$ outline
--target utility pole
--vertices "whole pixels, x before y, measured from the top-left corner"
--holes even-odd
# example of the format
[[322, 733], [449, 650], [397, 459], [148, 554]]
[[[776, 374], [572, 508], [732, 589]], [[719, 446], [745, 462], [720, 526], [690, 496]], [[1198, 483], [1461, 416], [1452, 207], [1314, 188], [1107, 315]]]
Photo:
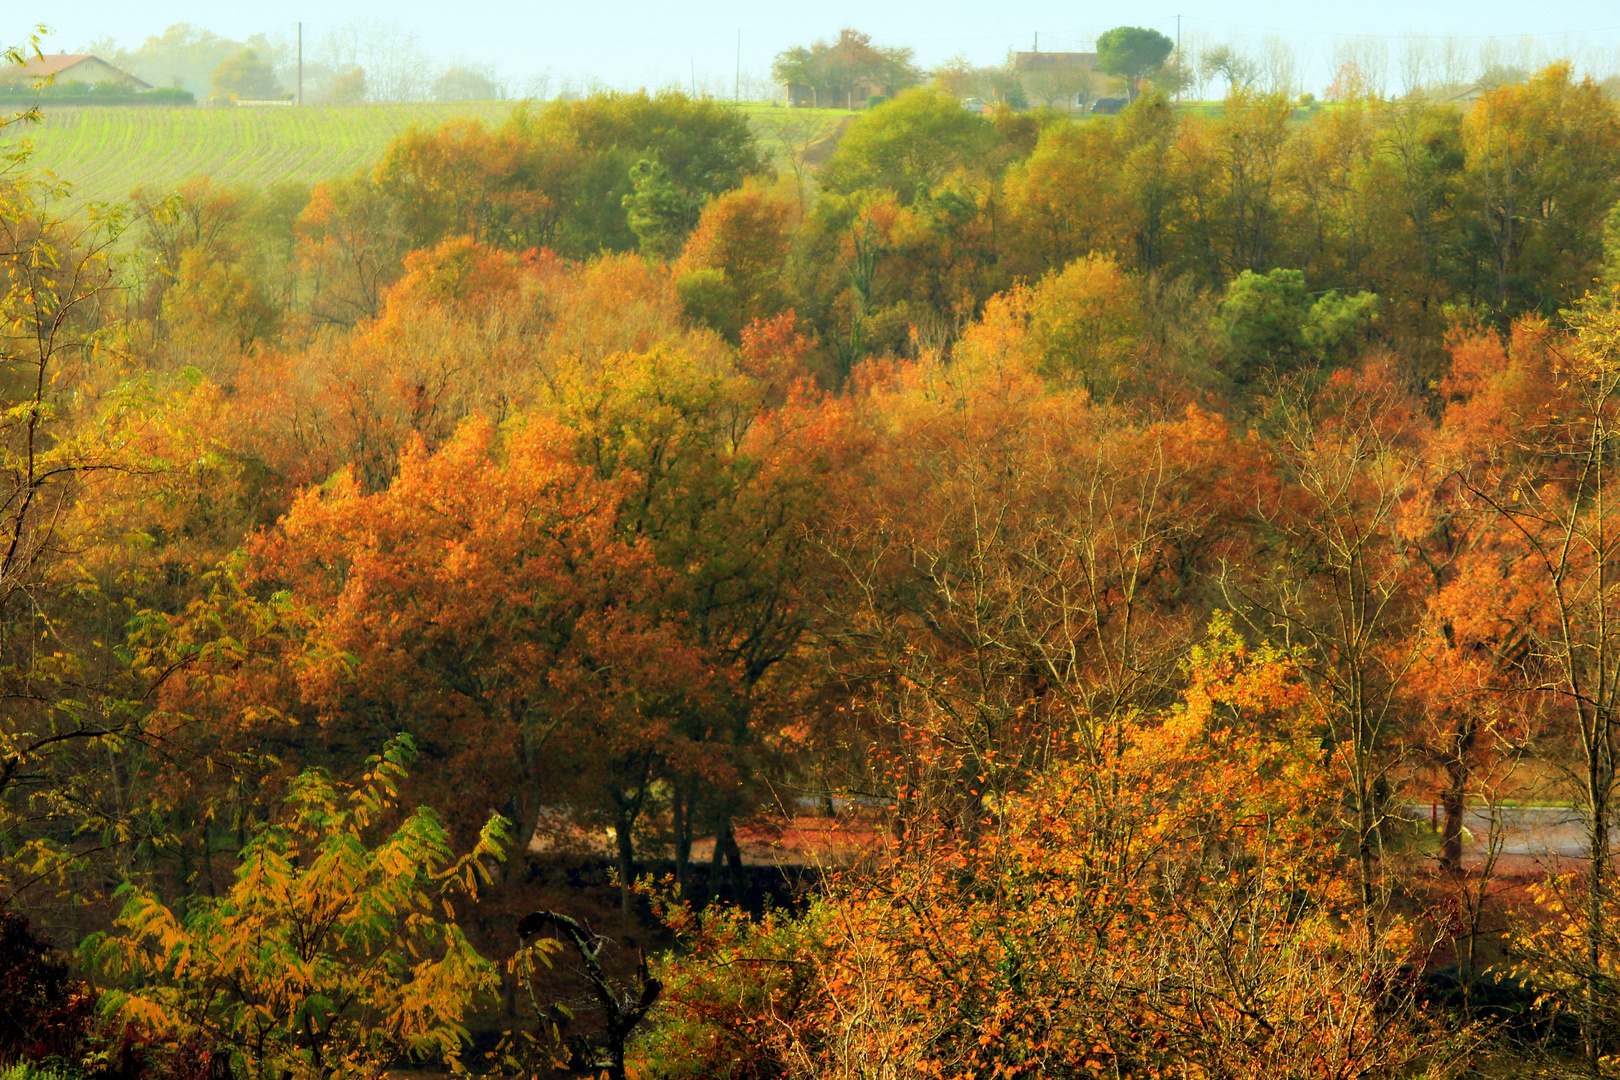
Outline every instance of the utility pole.
[[1038, 31], [1034, 31], [1033, 51], [1038, 53], [1039, 49], [1038, 38], [1039, 38]]
[[303, 103], [303, 59], [302, 36], [302, 24], [300, 20], [297, 25], [297, 52], [298, 56], [297, 67], [297, 105], [301, 107]]
[[740, 104], [740, 61], [742, 38], [742, 30], [738, 29], [738, 35], [736, 69], [734, 88], [734, 101]]
[[695, 58], [689, 58], [692, 95], [693, 100], [697, 100], [697, 95], [695, 79]]
[[1180, 103], [1181, 84], [1185, 79], [1185, 59], [1181, 51], [1181, 15], [1177, 14], [1176, 19], [1177, 28], [1176, 35], [1176, 56], [1178, 67], [1182, 68], [1177, 81], [1176, 104]]

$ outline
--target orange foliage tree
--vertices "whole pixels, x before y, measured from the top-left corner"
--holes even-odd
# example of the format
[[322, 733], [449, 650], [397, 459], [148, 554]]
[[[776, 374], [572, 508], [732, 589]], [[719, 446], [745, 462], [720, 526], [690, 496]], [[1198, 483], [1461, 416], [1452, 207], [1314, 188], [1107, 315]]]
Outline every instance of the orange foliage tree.
[[1261, 633], [1304, 645], [1303, 662], [1320, 703], [1324, 744], [1345, 760], [1347, 833], [1356, 858], [1360, 904], [1370, 929], [1388, 902], [1389, 886], [1382, 873], [1403, 722], [1404, 691], [1423, 645], [1404, 634], [1419, 610], [1419, 571], [1408, 552], [1400, 515], [1418, 480], [1424, 428], [1414, 402], [1395, 380], [1388, 364], [1369, 363], [1360, 371], [1339, 371], [1315, 400], [1281, 397], [1272, 410], [1278, 470], [1285, 482], [1274, 501], [1254, 504], [1255, 519], [1271, 540], [1265, 557], [1226, 568], [1222, 586]]
[[1299, 667], [1287, 653], [1246, 646], [1218, 619], [1207, 642], [1189, 655], [1188, 688], [1177, 706], [1135, 714], [1084, 764], [1059, 763], [989, 803], [970, 833], [918, 820], [915, 844], [889, 862], [839, 875], [792, 930], [774, 922], [743, 936], [722, 919], [711, 934], [676, 912], [692, 948], [670, 965], [663, 1037], [649, 1041], [648, 1051], [679, 1049], [689, 1057], [656, 1064], [689, 1076], [709, 1064], [725, 1075], [759, 1075], [767, 1065], [790, 1077], [882, 1075], [1119, 1077], [1271, 1075], [1335, 1078], [1427, 1067], [1430, 1075], [1453, 1075], [1474, 1036], [1457, 1037], [1419, 1007], [1396, 973], [1411, 949], [1400, 925], [1373, 936], [1340, 916], [1355, 896], [1335, 871], [1333, 808], [1338, 780], [1324, 764], [1314, 729], [1319, 721]]
[[[347, 474], [301, 496], [278, 526], [249, 543], [241, 573], [247, 587], [280, 590], [276, 599], [246, 606], [227, 592], [224, 602], [200, 602], [172, 633], [168, 647], [195, 658], [171, 706], [178, 711], [225, 707], [242, 724], [274, 723], [277, 716], [314, 719], [338, 746], [403, 729], [439, 764], [421, 777], [453, 819], [494, 808], [519, 823], [518, 840], [527, 844], [542, 806], [571, 802], [589, 822], [613, 827], [626, 889], [632, 875], [635, 829], [663, 767], [719, 780], [727, 765], [697, 751], [683, 719], [723, 682], [684, 637], [681, 617], [669, 600], [672, 583], [647, 544], [618, 535], [624, 483], [601, 479], [574, 458], [573, 434], [541, 419], [515, 425], [499, 440], [489, 423], [469, 423], [435, 454], [411, 444], [392, 483], [369, 495]], [[256, 622], [262, 629], [220, 637], [211, 627]]]
[[715, 859], [729, 848], [733, 874], [740, 870], [730, 823], [751, 808], [778, 729], [798, 692], [797, 680], [786, 676], [812, 615], [806, 579], [821, 557], [807, 535], [823, 501], [827, 471], [799, 429], [815, 406], [792, 380], [806, 346], [789, 315], [749, 328], [742, 361], [670, 348], [560, 363], [542, 407], [576, 434], [581, 461], [625, 491], [620, 518], [625, 532], [646, 542], [675, 582], [666, 598], [685, 614], [694, 640], [728, 680], [690, 730], [715, 758], [736, 767], [731, 786], [717, 785], [705, 771], [672, 769], [668, 775], [677, 872], [683, 878], [693, 837], [713, 829], [718, 836]]
[[297, 256], [310, 291], [310, 313], [318, 322], [349, 326], [381, 314], [384, 288], [399, 275], [406, 236], [396, 219], [395, 205], [370, 176], [362, 173], [316, 185], [296, 224]]
[[1031, 370], [1006, 354], [973, 354], [946, 366], [928, 360], [900, 368], [859, 396], [840, 441], [865, 448], [845, 469], [860, 482], [848, 485], [829, 518], [825, 541], [843, 573], [829, 600], [840, 613], [831, 653], [857, 697], [830, 716], [826, 767], [853, 788], [901, 798], [906, 821], [926, 806], [972, 818], [980, 797], [1008, 791], [1025, 771], [1065, 757], [1087, 760], [1111, 740], [1118, 724], [1173, 683], [1176, 659], [1207, 610], [1197, 582], [1222, 557], [1239, 557], [1248, 543], [1245, 505], [1267, 486], [1258, 449], [1236, 438], [1223, 421], [1193, 409], [1174, 421], [1143, 425], [1086, 405], [1083, 392], [1047, 393]]

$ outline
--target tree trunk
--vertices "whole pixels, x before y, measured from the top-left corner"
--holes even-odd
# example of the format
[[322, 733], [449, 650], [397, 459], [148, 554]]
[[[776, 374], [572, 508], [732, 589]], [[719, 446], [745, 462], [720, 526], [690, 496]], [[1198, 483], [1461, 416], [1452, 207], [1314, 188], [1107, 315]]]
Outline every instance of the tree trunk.
[[1440, 862], [1443, 869], [1459, 875], [1462, 871], [1462, 843], [1463, 819], [1465, 811], [1465, 793], [1461, 786], [1448, 786], [1441, 796], [1444, 815], [1442, 829]]
[[1447, 784], [1440, 797], [1445, 812], [1441, 848], [1441, 868], [1454, 873], [1460, 873], [1462, 869], [1462, 835], [1467, 791], [1471, 778], [1470, 757], [1478, 729], [1470, 715], [1459, 720], [1453, 734], [1450, 760], [1446, 762]]
[[[508, 799], [507, 809], [513, 823], [512, 834], [514, 842], [501, 877], [501, 888], [510, 896], [516, 895], [523, 885], [527, 862], [527, 852], [537, 826], [539, 795], [534, 785], [525, 782], [512, 792]], [[503, 970], [501, 991], [502, 1005], [508, 1018], [517, 1016], [517, 977], [514, 972]]]
[[618, 873], [620, 885], [620, 911], [629, 912], [631, 905], [631, 886], [633, 882], [635, 869], [634, 852], [632, 832], [634, 817], [622, 810], [616, 818], [615, 833]]
[[731, 819], [728, 813], [723, 813], [717, 823], [714, 849], [711, 857], [710, 876], [710, 902], [718, 902], [721, 894], [720, 890], [722, 878], [726, 881], [728, 899], [734, 904], [741, 906], [745, 900], [743, 888], [743, 869]]
[[1587, 971], [1583, 1004], [1583, 1032], [1587, 1062], [1593, 1076], [1600, 1076], [1602, 1054], [1598, 1001], [1609, 981], [1605, 953], [1607, 934], [1605, 903], [1609, 888], [1610, 793], [1613, 781], [1612, 751], [1606, 718], [1594, 719], [1593, 728], [1597, 732], [1588, 766], [1588, 795], [1592, 809], [1588, 839], [1590, 861], [1588, 887]]
[[678, 785], [673, 789], [671, 807], [675, 857], [675, 879], [677, 888], [684, 896], [687, 890], [692, 839], [690, 823], [690, 810], [688, 793], [684, 787]]
[[728, 867], [728, 877], [733, 903], [740, 907], [746, 907], [750, 898], [746, 874], [741, 859], [740, 850], [736, 841], [734, 829], [728, 821], [724, 836], [724, 844]]
[[714, 828], [714, 850], [710, 854], [710, 881], [708, 881], [708, 894], [704, 899], [709, 904], [719, 904], [719, 872], [726, 863], [726, 846], [720, 840], [731, 826], [731, 819], [721, 818]]
[[515, 890], [521, 886], [526, 868], [526, 856], [538, 822], [538, 793], [533, 790], [531, 785], [524, 783], [510, 795], [507, 807], [512, 823], [513, 845], [506, 862], [502, 885], [509, 890]]

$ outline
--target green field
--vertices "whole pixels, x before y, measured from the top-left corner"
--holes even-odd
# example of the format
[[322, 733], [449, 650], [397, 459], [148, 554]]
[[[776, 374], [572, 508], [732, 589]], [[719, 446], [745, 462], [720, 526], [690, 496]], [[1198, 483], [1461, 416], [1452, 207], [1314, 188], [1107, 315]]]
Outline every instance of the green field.
[[12, 126], [4, 133], [13, 141], [27, 140], [36, 146], [31, 166], [46, 169], [74, 185], [75, 201], [119, 201], [141, 184], [162, 188], [196, 175], [207, 175], [221, 183], [260, 186], [282, 180], [312, 183], [345, 174], [378, 158], [389, 141], [413, 125], [436, 126], [455, 117], [469, 116], [494, 124], [514, 108], [510, 101], [280, 108], [180, 108], [76, 107], [46, 108], [42, 124]]
[[[313, 183], [346, 174], [379, 158], [390, 141], [413, 125], [434, 127], [458, 116], [497, 124], [513, 109], [513, 102], [389, 104], [292, 108], [174, 109], [85, 106], [46, 108], [42, 124], [10, 126], [4, 133], [12, 142], [26, 140], [34, 145], [33, 167], [46, 169], [74, 185], [74, 203], [124, 200], [139, 185], [161, 188], [204, 174], [221, 183], [260, 186], [283, 180]], [[843, 110], [789, 110], [763, 105], [743, 105], [743, 111], [758, 134], [762, 151], [780, 164], [790, 152], [805, 153], [813, 161], [825, 154], [842, 120], [852, 115]]]

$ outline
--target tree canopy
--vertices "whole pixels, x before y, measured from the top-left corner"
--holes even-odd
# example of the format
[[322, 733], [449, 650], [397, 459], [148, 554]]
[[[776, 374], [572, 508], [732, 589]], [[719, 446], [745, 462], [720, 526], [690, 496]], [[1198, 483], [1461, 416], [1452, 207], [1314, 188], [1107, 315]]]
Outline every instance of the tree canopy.
[[921, 81], [921, 72], [915, 67], [913, 50], [907, 48], [874, 46], [869, 35], [845, 27], [832, 44], [821, 40], [808, 47], [795, 47], [778, 54], [773, 61], [772, 77], [785, 86], [806, 86], [814, 92], [816, 105], [825, 104], [853, 108], [864, 103], [864, 98], [856, 100], [855, 91], [858, 86], [878, 87], [883, 95], [890, 96]]
[[278, 98], [282, 92], [271, 65], [262, 59], [254, 49], [244, 47], [229, 55], [214, 68], [210, 76], [210, 87], [213, 98], [224, 100], [236, 99], [267, 100]]
[[1138, 27], [1120, 26], [1107, 31], [1098, 36], [1096, 44], [1098, 67], [1105, 72], [1121, 76], [1126, 82], [1131, 99], [1137, 96], [1141, 82], [1149, 78], [1162, 67], [1174, 48], [1174, 41], [1157, 31]]

